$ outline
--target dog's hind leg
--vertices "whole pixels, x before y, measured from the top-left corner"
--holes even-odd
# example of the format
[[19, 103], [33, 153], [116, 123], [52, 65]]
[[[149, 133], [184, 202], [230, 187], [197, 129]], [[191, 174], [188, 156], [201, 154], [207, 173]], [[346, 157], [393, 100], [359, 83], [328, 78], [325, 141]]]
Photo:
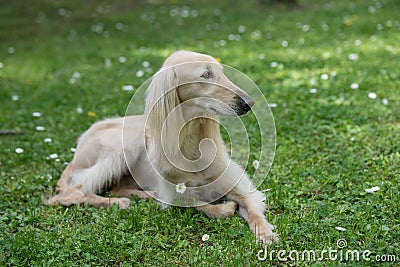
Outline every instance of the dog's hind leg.
[[135, 195], [141, 198], [153, 198], [155, 194], [155, 191], [145, 191], [141, 189], [139, 185], [135, 182], [133, 177], [130, 175], [124, 175], [119, 181], [108, 193], [112, 196], [129, 198], [131, 195]]
[[227, 202], [219, 204], [210, 204], [204, 203], [204, 205], [199, 206], [195, 207], [199, 210], [204, 212], [208, 217], [213, 218], [225, 218], [232, 217], [234, 214], [237, 207], [237, 206], [236, 202], [232, 201], [227, 201]]
[[109, 206], [113, 204], [117, 204], [120, 208], [124, 209], [128, 208], [130, 204], [130, 200], [127, 198], [111, 198], [103, 197], [93, 194], [86, 194], [80, 190], [80, 186], [75, 186], [77, 187], [72, 187], [50, 198], [45, 204], [52, 206], [60, 205], [69, 206], [77, 204], [86, 203], [98, 207], [105, 207]]

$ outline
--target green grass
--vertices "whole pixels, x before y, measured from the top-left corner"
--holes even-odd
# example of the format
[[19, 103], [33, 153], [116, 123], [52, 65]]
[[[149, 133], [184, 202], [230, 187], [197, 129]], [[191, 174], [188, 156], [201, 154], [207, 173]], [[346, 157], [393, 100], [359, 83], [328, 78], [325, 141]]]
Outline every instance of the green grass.
[[[115, 207], [98, 209], [84, 205], [69, 207], [47, 207], [41, 203], [51, 192], [64, 167], [64, 162], [70, 162], [77, 137], [94, 122], [104, 118], [123, 115], [132, 94], [120, 88], [129, 83], [137, 88], [159, 68], [166, 56], [177, 49], [188, 49], [211, 54], [248, 75], [261, 89], [270, 103], [278, 104], [273, 110], [277, 131], [277, 147], [275, 161], [261, 189], [272, 188], [267, 194], [268, 210], [266, 214], [280, 236], [280, 243], [270, 246], [270, 250], [311, 250], [336, 249], [336, 241], [341, 238], [347, 240], [347, 248], [354, 250], [370, 250], [374, 261], [377, 255], [392, 254], [397, 256], [397, 262], [385, 265], [397, 265], [400, 259], [399, 185], [400, 181], [400, 45], [400, 5], [396, 0], [320, 1], [300, 1], [302, 8], [289, 10], [279, 6], [260, 6], [254, 1], [231, 2], [225, 1], [139, 1], [135, 3], [100, 1], [0, 1], [0, 128], [22, 131], [23, 135], [0, 135], [0, 265], [43, 266], [96, 265], [107, 266], [243, 266], [297, 264], [293, 261], [270, 260], [259, 262], [256, 256], [261, 247], [256, 245], [246, 223], [237, 216], [224, 220], [212, 220], [193, 209], [175, 208], [161, 210], [154, 201], [132, 198], [133, 204], [129, 210], [119, 210]], [[338, 261], [300, 262], [297, 265], [338, 266]], [[142, 67], [142, 61], [149, 61], [151, 69], [141, 77], [134, 76]], [[238, 41], [229, 41], [229, 34], [238, 34], [239, 25], [246, 26]], [[380, 191], [369, 195], [364, 190], [379, 185]], [[353, 52], [360, 58], [354, 62], [347, 58]], [[74, 83], [69, 82], [75, 72], [81, 73]], [[341, 264], [358, 266], [360, 262], [349, 261]], [[211, 239], [205, 243], [200, 238], [207, 233]], [[58, 154], [58, 160], [46, 158], [53, 153]], [[352, 83], [359, 83], [357, 91], [350, 88]], [[42, 113], [42, 117], [32, 117], [33, 111]], [[24, 148], [24, 153], [16, 154], [15, 148]], [[35, 126], [44, 126], [46, 131], [37, 131]], [[127, 57], [125, 64], [118, 61], [121, 56]], [[329, 74], [329, 80], [320, 79], [324, 73]], [[344, 232], [336, 231], [337, 226], [347, 228]], [[368, 98], [370, 92], [376, 93], [376, 99]], [[83, 108], [82, 114], [75, 111], [79, 105]], [[309, 93], [311, 88], [317, 88], [317, 94]], [[270, 66], [271, 62], [278, 62], [276, 69]], [[45, 143], [44, 138], [52, 138], [52, 143]], [[18, 101], [11, 100], [14, 95], [20, 96]], [[363, 263], [374, 267], [376, 262]], [[88, 116], [87, 112], [94, 112], [96, 116]], [[112, 66], [104, 66], [107, 59]]]

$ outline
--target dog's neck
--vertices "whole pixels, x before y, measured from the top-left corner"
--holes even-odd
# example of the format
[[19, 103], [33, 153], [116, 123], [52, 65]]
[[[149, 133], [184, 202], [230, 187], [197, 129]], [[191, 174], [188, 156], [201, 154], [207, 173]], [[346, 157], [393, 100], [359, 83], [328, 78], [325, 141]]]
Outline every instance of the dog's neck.
[[216, 117], [206, 116], [208, 117], [199, 117], [195, 119], [190, 120], [185, 126], [182, 130], [180, 136], [180, 149], [183, 154], [187, 159], [194, 160], [200, 157], [200, 153], [199, 149], [201, 140], [208, 139], [215, 143], [215, 148], [221, 147], [220, 144], [222, 141], [220, 134], [219, 125]]
[[[175, 133], [175, 138], [179, 135], [179, 145], [175, 142], [162, 142], [162, 136], [155, 133], [150, 134], [151, 138], [150, 145], [151, 156], [156, 164], [159, 171], [172, 180], [175, 175], [182, 171], [175, 163], [181, 164], [185, 161], [197, 161], [199, 165], [197, 166], [202, 166], [206, 163], [207, 166], [214, 161], [214, 156], [219, 157], [220, 153], [225, 153], [219, 150], [224, 147], [220, 132], [219, 125], [217, 117], [203, 114], [199, 114], [195, 115], [191, 114], [189, 119], [184, 118], [187, 122], [182, 124], [182, 128], [177, 125], [173, 125], [168, 129], [180, 129], [179, 134]], [[174, 133], [166, 132], [167, 136], [174, 140], [173, 135]], [[191, 168], [197, 168], [195, 163], [189, 163]], [[204, 143], [200, 143], [205, 139], [209, 139]], [[200, 151], [201, 145], [203, 150], [203, 155]], [[203, 169], [203, 167], [198, 167], [199, 171]]]

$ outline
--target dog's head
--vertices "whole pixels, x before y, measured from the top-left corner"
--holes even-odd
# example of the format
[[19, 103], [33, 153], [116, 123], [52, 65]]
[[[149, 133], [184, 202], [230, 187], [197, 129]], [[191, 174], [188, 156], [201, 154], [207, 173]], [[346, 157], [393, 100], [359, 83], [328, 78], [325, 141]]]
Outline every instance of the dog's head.
[[190, 109], [192, 112], [206, 114], [236, 116], [246, 114], [254, 104], [254, 102], [249, 95], [237, 86], [226, 77], [223, 71], [223, 66], [217, 62], [214, 58], [208, 55], [187, 51], [178, 51], [169, 56], [164, 63], [162, 68], [155, 74], [151, 83], [148, 89], [146, 103], [146, 114], [152, 110], [162, 117], [166, 118], [171, 111], [179, 105], [184, 109]]

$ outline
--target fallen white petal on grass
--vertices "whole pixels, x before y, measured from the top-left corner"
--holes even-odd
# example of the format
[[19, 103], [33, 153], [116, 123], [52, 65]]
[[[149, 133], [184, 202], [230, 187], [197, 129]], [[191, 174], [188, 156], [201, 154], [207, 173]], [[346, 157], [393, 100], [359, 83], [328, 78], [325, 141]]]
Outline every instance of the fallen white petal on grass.
[[111, 68], [112, 64], [112, 62], [110, 58], [105, 58], [105, 60], [104, 64], [107, 69], [110, 68]]
[[16, 148], [15, 151], [17, 154], [20, 154], [24, 152], [25, 151], [21, 148]]
[[186, 185], [183, 183], [178, 183], [176, 186], [176, 192], [182, 194], [186, 191]]
[[275, 108], [279, 105], [276, 103], [271, 103], [269, 105], [271, 108]]
[[258, 160], [254, 160], [252, 163], [252, 166], [255, 167], [253, 168], [257, 170], [259, 167], [259, 161]]
[[83, 113], [83, 110], [81, 106], [79, 104], [76, 109], [76, 112], [80, 114]]
[[338, 231], [342, 231], [340, 232], [346, 231], [346, 229], [342, 227], [337, 226], [337, 227], [334, 228]]
[[376, 186], [373, 187], [368, 189], [365, 189], [365, 192], [370, 193], [374, 193], [380, 190], [380, 187]]
[[39, 131], [44, 131], [45, 129], [45, 127], [41, 126], [36, 126], [36, 130]]
[[210, 238], [211, 237], [207, 234], [204, 234], [202, 237], [202, 241], [204, 241], [204, 242], [209, 240]]
[[134, 87], [133, 85], [126, 85], [122, 86], [122, 89], [125, 91], [131, 91], [135, 88]]

